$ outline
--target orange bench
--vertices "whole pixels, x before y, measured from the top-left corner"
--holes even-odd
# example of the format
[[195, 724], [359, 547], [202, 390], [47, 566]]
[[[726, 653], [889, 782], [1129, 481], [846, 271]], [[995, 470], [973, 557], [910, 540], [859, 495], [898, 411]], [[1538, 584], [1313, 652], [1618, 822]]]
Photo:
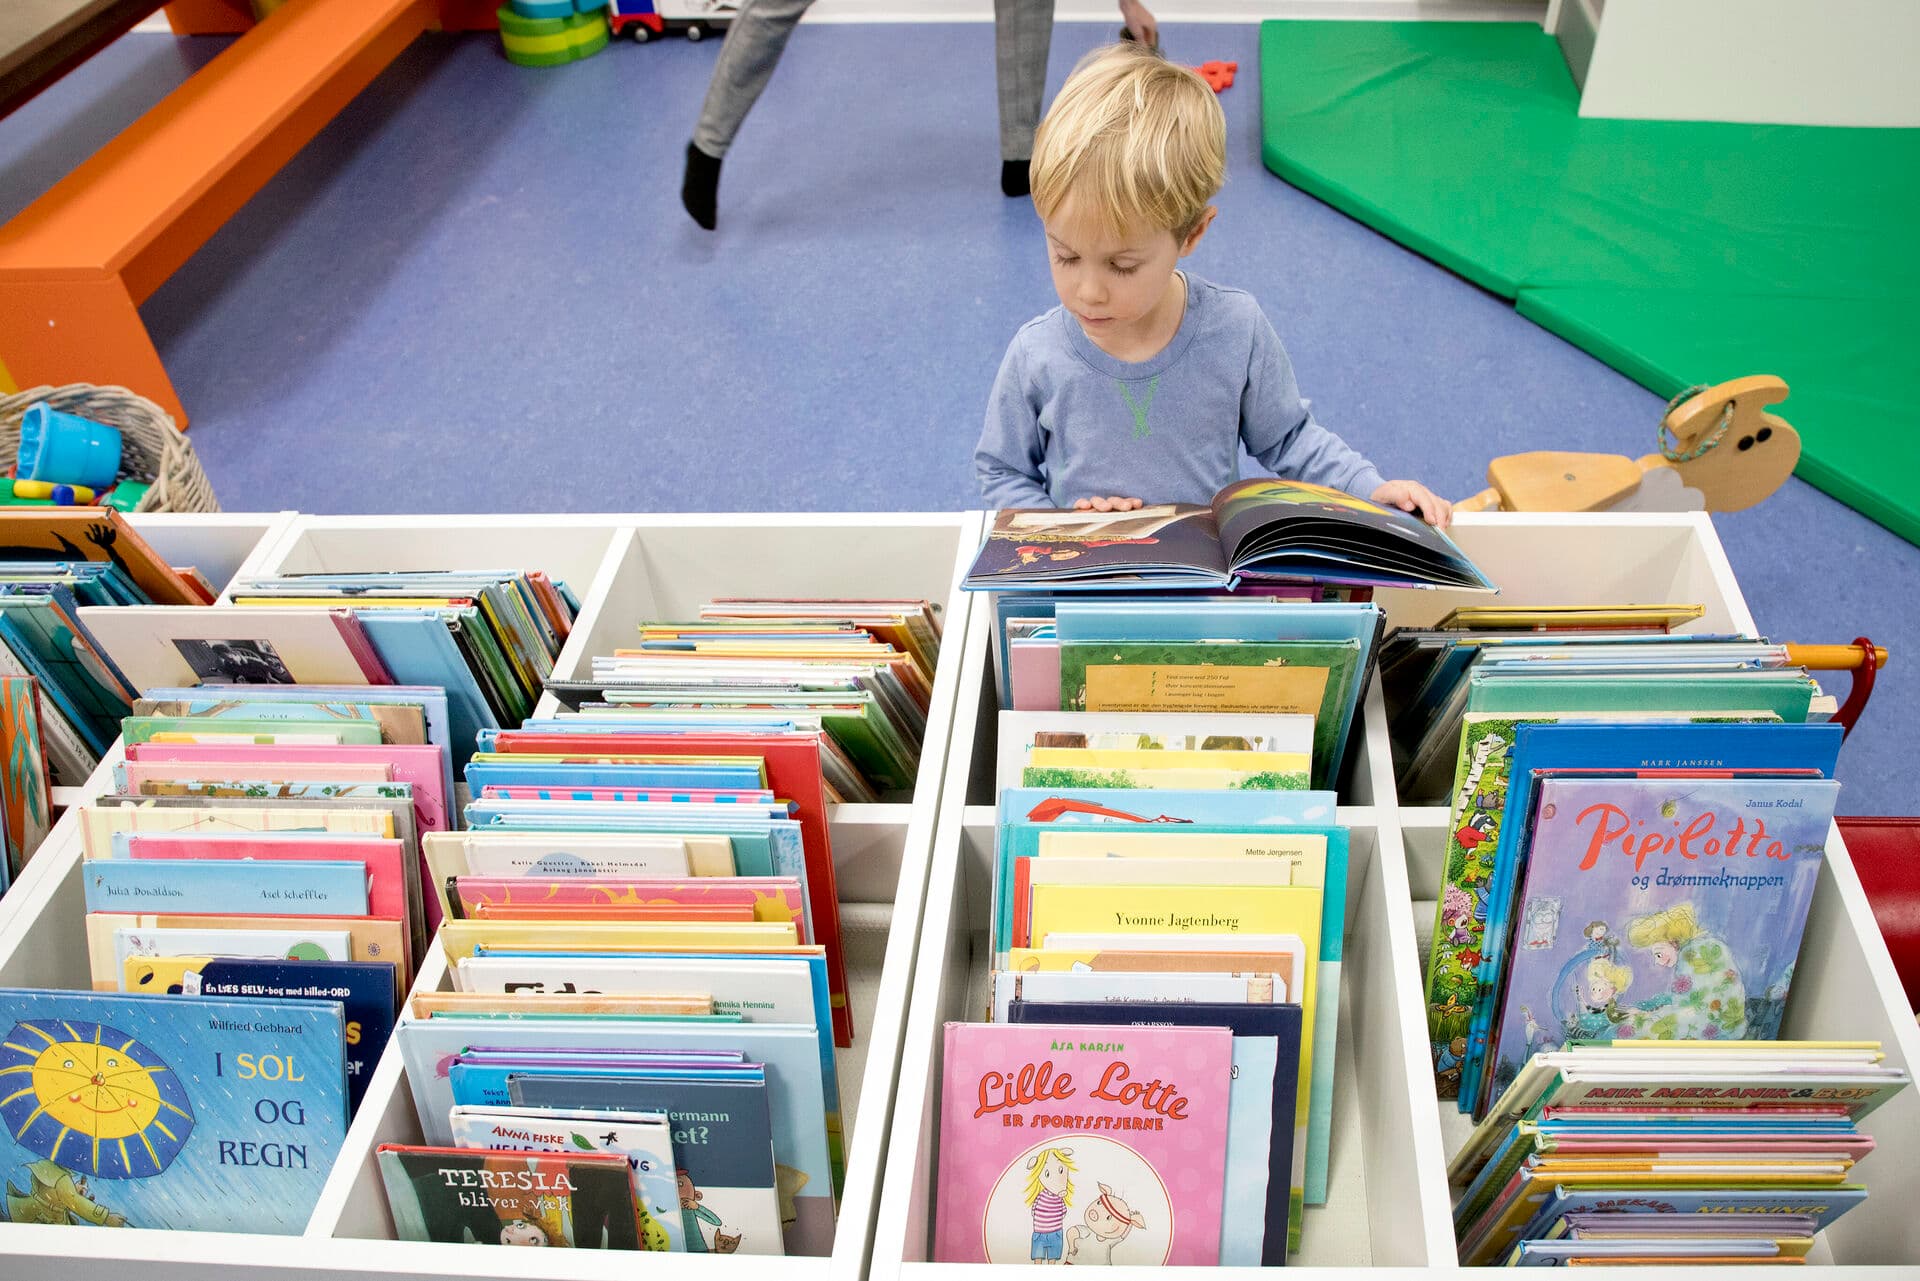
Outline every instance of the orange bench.
[[0, 357], [21, 387], [82, 381], [126, 386], [164, 406], [184, 426], [186, 415], [138, 313], [138, 306], [435, 18], [436, 0], [289, 0], [0, 230]]

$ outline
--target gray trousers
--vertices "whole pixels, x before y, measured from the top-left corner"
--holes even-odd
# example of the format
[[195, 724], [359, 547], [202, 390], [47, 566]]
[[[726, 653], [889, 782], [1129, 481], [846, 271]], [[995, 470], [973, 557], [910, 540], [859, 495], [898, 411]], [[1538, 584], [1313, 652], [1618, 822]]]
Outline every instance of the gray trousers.
[[[745, 0], [732, 22], [721, 49], [691, 141], [704, 153], [715, 158], [723, 157], [740, 126], [767, 85], [791, 35], [813, 0]], [[1031, 158], [1034, 132], [1040, 117], [1053, 20], [1053, 0], [995, 0], [996, 60], [1002, 160], [1016, 161]]]

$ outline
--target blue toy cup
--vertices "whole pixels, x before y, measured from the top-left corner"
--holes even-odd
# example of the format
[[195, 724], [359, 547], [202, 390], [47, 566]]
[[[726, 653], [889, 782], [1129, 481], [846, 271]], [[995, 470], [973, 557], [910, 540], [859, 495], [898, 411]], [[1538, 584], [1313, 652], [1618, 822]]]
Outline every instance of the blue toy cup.
[[23, 414], [16, 476], [20, 479], [43, 480], [104, 490], [116, 480], [122, 454], [122, 436], [116, 428], [52, 409], [45, 401], [31, 405]]

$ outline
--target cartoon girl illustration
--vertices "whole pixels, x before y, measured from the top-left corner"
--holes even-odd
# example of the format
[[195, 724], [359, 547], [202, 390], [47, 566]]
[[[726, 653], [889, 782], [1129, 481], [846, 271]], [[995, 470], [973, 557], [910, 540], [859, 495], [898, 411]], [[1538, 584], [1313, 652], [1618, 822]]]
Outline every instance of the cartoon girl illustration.
[[1070, 1148], [1046, 1148], [1027, 1160], [1026, 1167], [1030, 1172], [1023, 1196], [1032, 1216], [1031, 1261], [1036, 1264], [1058, 1264], [1062, 1262], [1065, 1213], [1072, 1203], [1072, 1174], [1075, 1169]]
[[1085, 1225], [1076, 1225], [1067, 1234], [1066, 1263], [1070, 1265], [1113, 1265], [1113, 1249], [1135, 1229], [1147, 1227], [1144, 1217], [1104, 1183], [1098, 1183], [1100, 1195], [1085, 1208]]
[[540, 1224], [529, 1219], [512, 1219], [503, 1223], [500, 1232], [500, 1245], [534, 1247], [547, 1247], [550, 1243], [546, 1231]]
[[682, 1168], [676, 1171], [677, 1183], [688, 1252], [708, 1252], [708, 1247], [700, 1225], [704, 1223], [713, 1226], [717, 1231], [722, 1221], [718, 1213], [700, 1204], [703, 1195], [696, 1187], [688, 1171]]
[[1747, 1035], [1746, 990], [1731, 950], [1723, 940], [1705, 930], [1691, 902], [1681, 902], [1631, 921], [1625, 934], [1629, 945], [1647, 951], [1656, 966], [1667, 975], [1665, 992], [1638, 1003], [1632, 1013], [1634, 1034], [1659, 1039], [1742, 1039]]

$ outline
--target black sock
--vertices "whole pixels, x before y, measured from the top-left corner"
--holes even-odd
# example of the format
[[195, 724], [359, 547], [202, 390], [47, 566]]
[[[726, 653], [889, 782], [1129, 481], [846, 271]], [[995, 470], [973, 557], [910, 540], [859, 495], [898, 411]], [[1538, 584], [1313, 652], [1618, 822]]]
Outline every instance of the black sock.
[[1013, 161], [1003, 161], [1001, 180], [1002, 192], [1008, 197], [1024, 197], [1030, 195], [1030, 161], [1025, 160]]
[[710, 231], [715, 229], [717, 222], [717, 187], [722, 161], [708, 155], [689, 141], [686, 156], [686, 165], [681, 195], [684, 207], [698, 225]]

